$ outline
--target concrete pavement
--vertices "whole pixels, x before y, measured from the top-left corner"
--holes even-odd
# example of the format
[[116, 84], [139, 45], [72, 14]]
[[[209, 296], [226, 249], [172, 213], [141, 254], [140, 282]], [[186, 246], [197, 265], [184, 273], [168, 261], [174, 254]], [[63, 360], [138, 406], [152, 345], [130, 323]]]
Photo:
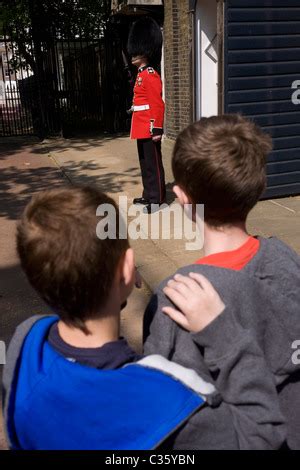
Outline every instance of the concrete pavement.
[[[140, 174], [136, 150], [136, 143], [127, 137], [121, 136], [117, 138], [104, 137], [100, 139], [91, 139], [83, 142], [75, 139], [68, 141], [44, 142], [43, 148], [49, 159], [57, 165], [71, 181], [77, 183], [94, 184], [116, 199], [121, 195], [127, 195], [130, 203], [133, 198], [141, 195], [142, 190]], [[135, 249], [138, 267], [144, 280], [151, 289], [180, 266], [188, 264], [201, 256], [201, 252], [187, 251], [185, 247], [186, 240], [162, 240], [141, 239], [132, 241], [132, 245]], [[257, 235], [268, 236], [275, 235], [287, 243], [300, 253], [300, 196], [264, 201], [260, 202], [249, 215], [248, 227], [250, 232]], [[163, 144], [163, 154], [166, 173], [167, 191], [167, 198], [169, 203], [174, 202], [174, 196], [172, 192], [173, 180], [171, 169], [171, 157], [173, 142], [166, 139]]]
[[[86, 184], [91, 184], [95, 181], [89, 174], [91, 164], [82, 162], [78, 170], [75, 164], [65, 172], [64, 167], [59, 169], [54, 158], [45, 151], [45, 145], [41, 145], [36, 139], [19, 139], [6, 139], [0, 140], [0, 249], [0, 340], [8, 344], [12, 334], [18, 324], [25, 319], [35, 314], [51, 313], [49, 309], [37, 295], [28, 283], [20, 267], [15, 246], [15, 237], [17, 221], [26, 204], [35, 193], [50, 188], [69, 185], [80, 180]], [[142, 313], [151, 293], [145, 284], [141, 290], [135, 290], [122, 314], [122, 333], [137, 350], [141, 351]], [[1, 411], [0, 412], [0, 450], [6, 447], [3, 431]], [[117, 181], [113, 182], [113, 175], [108, 175], [106, 184], [115, 185], [113, 190], [118, 191], [119, 185]], [[82, 146], [87, 151], [93, 150], [93, 142], [88, 142]], [[94, 143], [97, 148], [102, 146], [98, 140]], [[128, 180], [130, 181], [132, 171], [128, 170]], [[82, 177], [83, 168], [85, 168], [86, 176]], [[0, 364], [0, 375], [2, 375], [2, 368]], [[72, 147], [72, 143], [68, 142], [69, 148]], [[100, 165], [107, 170], [104, 163]], [[80, 155], [84, 151], [80, 148]], [[74, 153], [79, 151], [74, 149]]]
[[[48, 153], [46, 144], [41, 145], [36, 139], [30, 139], [24, 142], [24, 139], [5, 139], [0, 142], [0, 171], [1, 175], [0, 194], [0, 237], [1, 241], [0, 250], [0, 297], [1, 313], [0, 320], [0, 339], [7, 342], [18, 323], [29, 316], [38, 313], [49, 312], [48, 308], [39, 298], [28, 284], [20, 268], [15, 246], [15, 239], [16, 223], [26, 204], [35, 193], [50, 188], [68, 185], [75, 183], [94, 184], [96, 179], [93, 165], [90, 161], [94, 147], [101, 148], [101, 143], [98, 138], [94, 146], [92, 139], [87, 142], [80, 140], [80, 151], [77, 142], [59, 142], [61, 152], [66, 144], [73, 157], [72, 165], [59, 167], [55, 159], [59, 152], [55, 149], [55, 154]], [[111, 187], [116, 192], [121, 191], [122, 187], [112, 170], [110, 175], [105, 162], [110, 163], [108, 160], [109, 148], [97, 165], [97, 169], [105, 173], [104, 179], [106, 183], [105, 188]], [[136, 293], [137, 304], [131, 305], [132, 309], [140, 311], [142, 299], [148, 300], [149, 292], [145, 287]], [[129, 167], [128, 172], [128, 185], [133, 176]], [[83, 157], [79, 165], [77, 159], [78, 153]], [[111, 139], [104, 139], [104, 142], [109, 143]], [[84, 161], [86, 151], [89, 157]], [[136, 346], [140, 347], [140, 343], [138, 338]], [[53, 141], [51, 145], [56, 146], [57, 142]]]
[[[0, 290], [0, 299], [2, 310], [6, 314], [0, 316], [0, 325], [1, 339], [7, 340], [18, 322], [32, 313], [48, 310], [28, 285], [19, 266], [14, 243], [16, 222], [23, 208], [33, 194], [46, 188], [72, 184], [96, 185], [117, 200], [119, 196], [128, 196], [129, 204], [135, 196], [141, 196], [142, 188], [135, 142], [124, 136], [104, 136], [95, 138], [53, 139], [41, 143], [33, 139], [6, 139], [1, 141], [0, 160], [1, 181], [0, 188], [0, 215], [1, 219], [0, 232], [1, 239]], [[147, 286], [151, 290], [164, 278], [172, 273], [180, 266], [188, 264], [199, 257], [202, 253], [186, 250], [186, 240], [141, 239], [132, 241], [136, 254], [136, 262]], [[276, 235], [300, 253], [300, 196], [260, 202], [250, 215], [248, 226], [252, 233], [265, 236]], [[169, 203], [175, 202], [172, 190], [173, 181], [170, 164], [173, 142], [165, 140], [163, 144], [163, 151], [167, 185], [167, 196]], [[140, 297], [146, 302], [150, 291], [146, 289]], [[151, 221], [154, 216], [145, 215], [144, 219]], [[138, 309], [142, 305], [138, 302]]]
[[[0, 188], [0, 304], [1, 308], [0, 325], [0, 339], [7, 342], [18, 323], [29, 316], [50, 311], [28, 284], [20, 268], [15, 248], [15, 237], [16, 223], [25, 205], [33, 194], [46, 188], [74, 184], [96, 185], [117, 200], [119, 196], [128, 196], [130, 202], [133, 198], [141, 195], [142, 187], [135, 143], [125, 136], [105, 136], [95, 138], [55, 139], [40, 143], [34, 139], [7, 139], [0, 141], [0, 171], [1, 175]], [[122, 331], [134, 347], [141, 351], [142, 314], [152, 289], [164, 278], [172, 273], [180, 266], [189, 264], [202, 255], [198, 252], [187, 251], [185, 247], [186, 240], [141, 239], [131, 242], [136, 254], [136, 263], [145, 282], [142, 290], [135, 290], [126, 308], [122, 313]], [[288, 198], [260, 202], [249, 217], [249, 229], [252, 233], [265, 236], [276, 235], [300, 253], [300, 196]], [[166, 174], [168, 203], [174, 203], [174, 196], [172, 192], [173, 181], [170, 164], [173, 143], [167, 140], [163, 144], [163, 151]], [[0, 448], [5, 446], [0, 417]], [[143, 217], [150, 220], [154, 215]]]

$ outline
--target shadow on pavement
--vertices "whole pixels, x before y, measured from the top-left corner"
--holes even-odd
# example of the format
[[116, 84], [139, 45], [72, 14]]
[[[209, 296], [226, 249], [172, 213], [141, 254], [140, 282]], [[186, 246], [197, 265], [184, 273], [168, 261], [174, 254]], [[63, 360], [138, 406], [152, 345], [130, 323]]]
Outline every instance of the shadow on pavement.
[[7, 156], [21, 152], [25, 149], [30, 151], [30, 153], [35, 154], [47, 153], [51, 151], [62, 152], [66, 149], [71, 149], [80, 152], [88, 151], [92, 148], [100, 147], [109, 141], [114, 140], [119, 137], [126, 137], [129, 135], [121, 133], [119, 134], [90, 135], [90, 136], [85, 135], [72, 138], [67, 138], [65, 139], [61, 137], [46, 139], [42, 141], [36, 137], [32, 136], [8, 137], [0, 137], [0, 160], [6, 158]]

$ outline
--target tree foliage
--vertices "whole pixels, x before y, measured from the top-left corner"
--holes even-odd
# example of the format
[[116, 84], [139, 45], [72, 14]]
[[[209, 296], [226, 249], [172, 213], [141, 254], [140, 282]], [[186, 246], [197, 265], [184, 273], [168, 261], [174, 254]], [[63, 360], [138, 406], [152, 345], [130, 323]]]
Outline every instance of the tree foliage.
[[41, 44], [48, 44], [56, 40], [72, 39], [79, 38], [97, 38], [102, 36], [108, 23], [110, 11], [110, 0], [0, 0], [0, 34], [9, 38], [16, 48], [15, 55], [18, 60], [28, 63], [34, 70], [35, 66], [34, 47], [38, 42]]

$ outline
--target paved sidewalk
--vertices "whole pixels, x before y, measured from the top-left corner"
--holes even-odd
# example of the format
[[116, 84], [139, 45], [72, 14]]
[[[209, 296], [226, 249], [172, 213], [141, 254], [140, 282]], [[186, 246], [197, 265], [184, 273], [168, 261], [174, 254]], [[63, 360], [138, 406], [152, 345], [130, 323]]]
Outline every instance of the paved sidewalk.
[[[117, 192], [121, 190], [122, 185], [118, 183], [118, 177], [114, 175], [113, 171], [109, 174], [107, 164], [112, 164], [113, 158], [109, 159], [109, 151], [100, 140], [86, 142], [80, 139], [80, 145], [75, 142], [66, 141], [59, 143], [60, 147], [54, 153], [46, 151], [46, 144], [42, 145], [33, 138], [26, 142], [22, 139], [6, 140], [0, 141], [0, 172], [1, 176], [0, 193], [0, 237], [1, 241], [0, 250], [0, 303], [1, 307], [0, 326], [0, 339], [7, 342], [19, 322], [31, 315], [50, 311], [47, 307], [38, 297], [28, 284], [20, 267], [15, 247], [15, 239], [16, 223], [26, 204], [34, 193], [50, 188], [68, 185], [74, 183], [95, 184], [99, 177], [94, 172], [94, 167], [91, 162], [94, 148], [106, 148], [106, 154], [101, 154], [102, 160], [96, 166], [98, 170], [105, 171], [104, 179], [108, 182], [105, 190], [113, 186], [113, 191]], [[136, 316], [141, 316], [143, 308], [149, 297], [149, 291], [145, 287], [141, 290], [136, 290], [130, 305], [124, 312], [124, 318], [129, 310]], [[57, 165], [56, 158], [66, 144], [73, 159], [69, 166], [62, 164], [61, 168]], [[129, 337], [134, 338], [135, 346], [141, 348], [140, 336], [129, 332]], [[132, 177], [131, 169], [128, 169], [128, 185]], [[103, 139], [107, 146], [111, 139]], [[85, 162], [82, 156], [87, 157]], [[81, 159], [79, 164], [78, 155]], [[126, 329], [127, 320], [124, 324]]]
[[[15, 237], [16, 223], [23, 209], [33, 194], [50, 186], [58, 186], [66, 183], [60, 172], [46, 157], [39, 154], [39, 147], [34, 139], [30, 139], [26, 142], [20, 139], [14, 140], [1, 140], [0, 153], [0, 173], [1, 177], [0, 192], [0, 304], [1, 311], [0, 320], [0, 339], [7, 344], [17, 324], [26, 318], [36, 313], [49, 313], [48, 309], [38, 297], [29, 285], [19, 265], [15, 247]], [[0, 412], [0, 449], [5, 448], [5, 441], [2, 428], [2, 417]], [[2, 374], [2, 365], [0, 370]]]
[[[142, 191], [141, 181], [136, 149], [136, 142], [121, 136], [117, 138], [106, 137], [99, 139], [88, 139], [84, 141], [74, 139], [70, 140], [44, 143], [43, 148], [49, 159], [62, 169], [67, 177], [74, 183], [95, 184], [116, 199], [121, 195], [127, 195], [130, 202], [135, 197], [140, 196]], [[186, 240], [145, 240], [141, 239], [132, 242], [136, 254], [137, 264], [144, 280], [151, 289], [180, 266], [188, 264], [200, 257], [202, 253], [185, 250]], [[290, 245], [300, 253], [300, 238], [299, 234], [300, 222], [300, 196], [285, 198], [260, 202], [250, 215], [248, 227], [251, 232], [258, 235], [266, 236], [275, 235]], [[173, 144], [171, 140], [165, 140], [163, 144], [163, 155], [166, 173], [167, 191], [168, 202], [175, 200], [172, 192], [173, 180], [170, 163]], [[155, 216], [144, 216], [150, 220]]]
[[[75, 165], [66, 174], [45, 151], [45, 146], [34, 139], [6, 139], [0, 141], [0, 279], [0, 340], [8, 344], [14, 330], [19, 323], [30, 316], [37, 314], [50, 313], [49, 309], [37, 295], [28, 283], [20, 267], [15, 246], [15, 235], [17, 221], [25, 206], [33, 194], [49, 188], [71, 185], [70, 172], [74, 181], [78, 181]], [[151, 294], [146, 285], [140, 290], [135, 290], [122, 314], [122, 333], [137, 350], [141, 350], [142, 314]], [[89, 163], [80, 165], [80, 178], [87, 184], [93, 183], [94, 179], [90, 179], [88, 175], [83, 179], [82, 171], [88, 172]], [[2, 417], [0, 408], [0, 450], [6, 447], [2, 424]], [[93, 143], [87, 143], [85, 149], [91, 151]], [[2, 374], [2, 368], [0, 364], [0, 377]], [[0, 384], [0, 402], [1, 400], [1, 382]], [[67, 144], [72, 146], [72, 142]], [[97, 148], [99, 144], [97, 140]]]
[[[141, 195], [142, 187], [135, 143], [127, 137], [107, 136], [96, 138], [70, 139], [45, 141], [41, 144], [33, 139], [6, 139], [0, 142], [0, 172], [1, 176], [0, 189], [0, 304], [1, 309], [0, 324], [0, 339], [8, 341], [16, 325], [29, 316], [38, 313], [45, 313], [49, 311], [28, 284], [20, 268], [15, 249], [15, 237], [16, 223], [23, 208], [33, 194], [47, 188], [73, 184], [96, 185], [116, 199], [120, 196], [128, 196], [130, 202], [133, 198]], [[152, 289], [164, 278], [172, 273], [180, 266], [188, 264], [200, 257], [201, 253], [185, 250], [185, 240], [156, 240], [146, 239], [131, 242], [136, 254], [136, 263], [145, 282], [143, 289], [135, 291], [122, 315], [122, 330], [135, 348], [141, 350], [141, 336], [142, 314]], [[265, 236], [276, 235], [300, 253], [300, 196], [261, 202], [252, 212], [249, 219], [249, 229], [252, 233]], [[173, 180], [170, 166], [172, 147], [172, 142], [166, 140], [163, 144], [163, 151], [166, 173], [168, 202], [172, 203], [174, 199], [172, 191]], [[0, 448], [5, 446], [0, 417]], [[145, 215], [144, 219], [151, 221], [154, 216]]]

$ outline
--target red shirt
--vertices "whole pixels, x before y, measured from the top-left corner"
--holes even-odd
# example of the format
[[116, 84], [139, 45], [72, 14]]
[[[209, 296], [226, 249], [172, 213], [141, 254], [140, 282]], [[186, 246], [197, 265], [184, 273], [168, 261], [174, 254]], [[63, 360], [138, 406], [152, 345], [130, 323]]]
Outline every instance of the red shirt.
[[144, 67], [139, 70], [136, 80], [134, 88], [133, 106], [148, 106], [149, 109], [143, 110], [133, 111], [132, 117], [130, 139], [138, 139], [151, 138], [153, 134], [150, 129], [154, 128], [155, 130], [154, 134], [163, 133], [164, 109], [164, 102], [162, 98], [162, 82], [159, 74], [151, 67]]
[[243, 269], [251, 260], [257, 253], [260, 247], [260, 244], [259, 240], [251, 236], [250, 236], [246, 242], [239, 248], [235, 250], [213, 254], [199, 259], [195, 264], [202, 264], [215, 266], [234, 270], [238, 271]]

